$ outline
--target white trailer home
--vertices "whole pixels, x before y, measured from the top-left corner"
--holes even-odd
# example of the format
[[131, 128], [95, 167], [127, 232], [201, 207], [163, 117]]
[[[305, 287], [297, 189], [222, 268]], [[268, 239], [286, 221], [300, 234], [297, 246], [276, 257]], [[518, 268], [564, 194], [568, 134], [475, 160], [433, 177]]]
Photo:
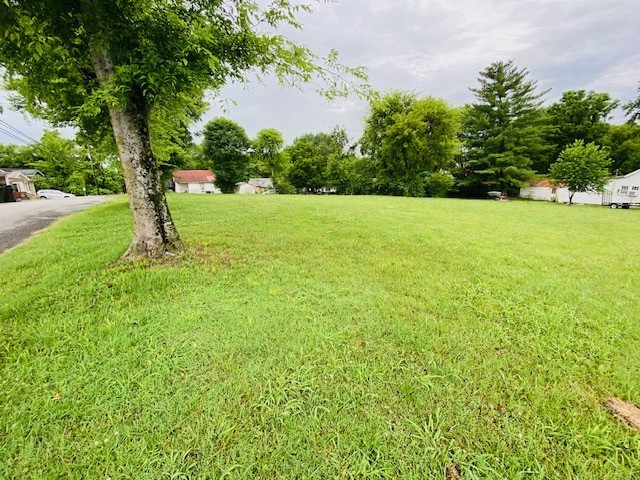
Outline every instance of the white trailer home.
[[[592, 204], [609, 206], [612, 208], [628, 208], [629, 206], [640, 205], [640, 169], [626, 175], [611, 177], [602, 192], [576, 192], [573, 198], [573, 203], [580, 204]], [[561, 185], [555, 186], [548, 180], [542, 180], [520, 189], [520, 197], [533, 200], [554, 201], [552, 202], [569, 203], [569, 190]]]
[[629, 206], [636, 206], [640, 205], [640, 169], [623, 176], [612, 177], [609, 183], [606, 185], [602, 194], [602, 204], [615, 208], [621, 207], [624, 208], [629, 208]]

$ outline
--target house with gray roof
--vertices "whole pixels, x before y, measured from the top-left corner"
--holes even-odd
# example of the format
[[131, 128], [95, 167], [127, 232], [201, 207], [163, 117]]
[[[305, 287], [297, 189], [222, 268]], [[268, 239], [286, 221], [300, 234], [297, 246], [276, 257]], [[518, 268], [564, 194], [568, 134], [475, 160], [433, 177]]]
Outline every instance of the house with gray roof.
[[0, 185], [12, 185], [15, 191], [21, 193], [22, 198], [35, 197], [36, 195], [36, 189], [34, 181], [36, 177], [43, 177], [44, 175], [36, 169], [30, 169], [10, 168], [0, 167]]

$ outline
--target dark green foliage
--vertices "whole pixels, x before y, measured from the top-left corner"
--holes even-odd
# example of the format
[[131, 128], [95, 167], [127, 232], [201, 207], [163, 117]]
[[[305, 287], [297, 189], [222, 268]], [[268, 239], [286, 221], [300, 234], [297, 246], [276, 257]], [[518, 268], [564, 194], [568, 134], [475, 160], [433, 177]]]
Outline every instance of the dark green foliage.
[[612, 160], [611, 172], [624, 175], [640, 168], [640, 125], [632, 123], [618, 125], [610, 125], [608, 130], [602, 140], [603, 145], [609, 149], [609, 153]]
[[188, 126], [205, 111], [206, 104], [198, 99], [185, 99], [178, 97], [178, 101], [170, 102], [160, 108], [155, 109], [150, 119], [151, 142], [161, 175], [166, 180], [170, 179], [172, 172], [178, 169], [197, 169], [198, 153]]
[[285, 149], [286, 154], [291, 164], [288, 171], [288, 180], [298, 191], [303, 192], [315, 193], [331, 189], [330, 168], [330, 163], [334, 163], [333, 171], [336, 171], [336, 162], [341, 162], [343, 158], [348, 155], [347, 149], [348, 139], [343, 129], [335, 128], [332, 133], [306, 134], [296, 139], [293, 144]]
[[318, 192], [326, 188], [328, 184], [327, 171], [327, 164], [321, 156], [313, 156], [299, 159], [291, 166], [289, 173], [289, 182], [299, 191], [313, 193]]
[[225, 193], [233, 193], [236, 183], [246, 181], [249, 167], [248, 151], [251, 145], [249, 140], [243, 128], [236, 123], [228, 119], [219, 117], [206, 124], [204, 128], [203, 154], [210, 162], [213, 170], [216, 175], [216, 185]]
[[602, 146], [604, 136], [609, 128], [607, 121], [612, 111], [618, 106], [619, 102], [611, 98], [608, 93], [598, 93], [593, 91], [578, 90], [564, 92], [561, 99], [548, 108], [549, 120], [552, 126], [549, 136], [550, 141], [553, 145], [552, 159], [557, 158], [561, 151], [578, 140], [582, 140], [585, 144], [593, 142]]
[[275, 191], [280, 194], [296, 194], [296, 189], [290, 182], [287, 175], [280, 179], [277, 178], [273, 180], [274, 186]]
[[428, 196], [442, 198], [447, 196], [447, 194], [453, 186], [455, 182], [454, 178], [451, 174], [447, 174], [439, 172], [433, 172], [425, 177], [424, 184], [425, 182], [425, 189]]
[[[205, 89], [216, 91], [229, 81], [244, 81], [246, 72], [254, 68], [274, 71], [282, 83], [287, 84], [318, 78], [326, 87], [320, 90], [330, 97], [346, 94], [347, 85], [362, 93], [366, 91], [366, 84], [354, 85], [346, 83], [340, 72], [357, 81], [364, 81], [366, 77], [363, 68], [348, 68], [338, 64], [336, 51], [321, 59], [306, 48], [256, 25], [266, 25], [272, 30], [283, 25], [299, 27], [296, 17], [301, 11], [310, 11], [309, 7], [278, 1], [261, 8], [256, 1], [220, 1], [198, 0], [179, 2], [166, 0], [114, 2], [110, 0], [31, 0], [27, 2], [8, 0], [0, 3], [0, 29], [3, 33], [0, 45], [0, 63], [11, 88], [19, 92], [18, 104], [33, 113], [57, 123], [72, 122], [91, 130], [99, 116], [106, 123], [106, 103], [129, 105], [151, 112], [153, 108], [173, 110], [172, 104], [187, 105], [186, 116], [196, 109]], [[90, 61], [90, 50], [94, 45], [106, 49], [118, 70], [107, 85], [99, 86]]]
[[625, 112], [629, 118], [629, 123], [640, 122], [640, 84], [638, 90], [639, 94], [636, 99], [631, 101], [624, 105]]
[[4, 167], [9, 168], [30, 168], [30, 164], [31, 160], [28, 147], [11, 144], [0, 144], [0, 168]]
[[286, 167], [285, 162], [285, 157], [281, 154], [285, 143], [281, 132], [272, 128], [267, 128], [259, 131], [255, 139], [251, 141], [252, 151], [252, 159], [255, 165], [254, 167], [258, 175], [274, 178], [282, 176], [283, 171]]
[[555, 182], [562, 183], [570, 192], [569, 201], [571, 205], [574, 194], [578, 192], [601, 191], [607, 180], [609, 175], [610, 160], [606, 151], [594, 143], [584, 144], [583, 140], [576, 140], [573, 144], [562, 151], [557, 161], [551, 166], [550, 173]]
[[425, 196], [424, 179], [425, 174], [452, 167], [454, 158], [458, 150], [459, 117], [456, 111], [443, 100], [430, 97], [420, 99], [412, 94], [404, 92], [395, 92], [371, 102], [370, 109], [361, 143], [363, 152], [370, 156], [376, 167], [378, 180], [377, 185], [380, 193], [409, 196]]
[[542, 99], [545, 92], [536, 92], [536, 82], [528, 79], [528, 71], [517, 67], [510, 61], [494, 63], [481, 72], [478, 79], [480, 86], [473, 90], [477, 101], [464, 110], [463, 131], [462, 137], [464, 144], [460, 168], [457, 172], [459, 189], [464, 195], [485, 197], [488, 190], [495, 190], [514, 195], [534, 173], [531, 168], [534, 160], [548, 154], [548, 148], [544, 140], [546, 125], [541, 109]]
[[39, 142], [25, 146], [5, 145], [0, 145], [0, 167], [21, 168], [34, 168], [41, 172], [45, 177], [33, 177], [37, 189], [53, 188], [80, 195], [85, 192], [89, 194], [110, 194], [122, 192], [122, 180], [117, 157], [98, 149], [91, 149], [91, 159], [88, 148], [81, 146], [75, 141], [62, 137], [58, 131], [45, 131]]
[[352, 155], [341, 155], [332, 157], [328, 166], [328, 180], [330, 188], [335, 189], [336, 193], [340, 194], [361, 195], [371, 194], [375, 193], [374, 183], [375, 173], [374, 165], [369, 158]]

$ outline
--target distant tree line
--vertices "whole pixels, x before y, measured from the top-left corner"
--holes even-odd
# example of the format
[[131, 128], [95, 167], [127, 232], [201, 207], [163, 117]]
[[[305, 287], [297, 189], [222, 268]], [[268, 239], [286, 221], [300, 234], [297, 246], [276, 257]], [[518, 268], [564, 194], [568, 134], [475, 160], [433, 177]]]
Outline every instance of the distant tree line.
[[527, 71], [509, 61], [494, 63], [479, 73], [477, 86], [471, 89], [475, 97], [474, 103], [457, 108], [441, 99], [397, 91], [377, 96], [370, 103], [362, 137], [356, 141], [350, 140], [342, 127], [336, 127], [332, 132], [310, 133], [295, 139], [291, 145], [285, 146], [280, 133], [272, 129], [261, 130], [254, 140], [249, 139], [241, 126], [225, 118], [214, 119], [205, 128], [201, 160], [202, 166], [215, 169], [224, 191], [232, 191], [234, 184], [253, 176], [268, 176], [274, 179], [277, 190], [282, 193], [378, 194], [382, 195], [486, 197], [487, 191], [496, 190], [509, 195], [517, 195], [520, 188], [535, 178], [553, 177], [579, 188], [599, 188], [608, 174], [625, 174], [640, 168], [640, 98], [623, 106], [629, 122], [619, 125], [611, 123], [611, 114], [621, 103], [606, 93], [581, 90], [564, 92], [557, 102], [544, 107], [546, 91], [540, 90]]
[[[152, 139], [161, 174], [166, 182], [175, 169], [212, 169], [217, 174], [217, 183], [224, 192], [232, 192], [236, 184], [252, 177], [271, 177], [278, 193], [325, 193], [367, 195], [486, 197], [487, 191], [494, 190], [516, 196], [519, 189], [534, 178], [549, 177], [570, 182], [578, 188], [601, 185], [603, 175], [628, 173], [640, 168], [640, 98], [622, 106], [629, 121], [620, 125], [611, 123], [612, 112], [621, 105], [607, 93], [579, 90], [565, 91], [557, 102], [544, 107], [546, 91], [540, 90], [528, 71], [508, 62], [494, 62], [480, 73], [477, 86], [470, 88], [476, 98], [473, 103], [457, 108], [442, 99], [398, 91], [376, 96], [370, 103], [361, 139], [352, 141], [341, 126], [329, 132], [309, 133], [296, 138], [291, 145], [285, 145], [282, 133], [272, 128], [264, 128], [251, 140], [242, 126], [226, 118], [215, 118], [204, 127], [202, 144], [195, 144], [189, 131], [189, 115], [179, 117], [167, 115], [152, 119], [155, 135]], [[18, 166], [36, 168], [46, 174], [40, 184], [80, 193], [84, 187], [91, 193], [116, 193], [123, 189], [115, 154], [115, 144], [107, 136], [90, 150], [82, 146], [91, 144], [87, 138], [68, 140], [48, 131], [39, 143], [26, 147], [0, 146], [0, 167]], [[580, 169], [600, 177], [577, 180], [572, 170]], [[193, 119], [203, 106], [193, 104]]]

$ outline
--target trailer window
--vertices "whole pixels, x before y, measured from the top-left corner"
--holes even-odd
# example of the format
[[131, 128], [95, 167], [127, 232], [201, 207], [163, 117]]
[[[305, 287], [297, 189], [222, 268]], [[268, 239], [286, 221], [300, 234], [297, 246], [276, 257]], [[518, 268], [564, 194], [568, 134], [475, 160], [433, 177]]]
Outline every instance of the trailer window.
[[633, 186], [632, 189], [632, 191], [636, 191], [636, 192], [640, 190], [640, 186]]
[[629, 187], [627, 186], [621, 186], [621, 192], [619, 193], [623, 194], [627, 194], [629, 189]]

